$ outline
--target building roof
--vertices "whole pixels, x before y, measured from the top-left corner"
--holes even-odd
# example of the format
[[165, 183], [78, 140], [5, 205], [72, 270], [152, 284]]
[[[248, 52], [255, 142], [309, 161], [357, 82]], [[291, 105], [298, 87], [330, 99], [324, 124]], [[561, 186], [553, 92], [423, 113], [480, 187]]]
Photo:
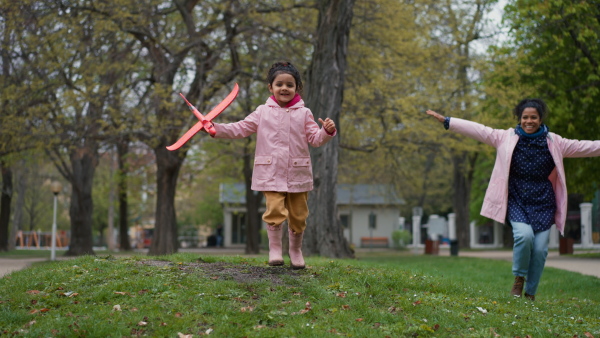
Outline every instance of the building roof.
[[394, 205], [405, 204], [405, 201], [398, 196], [392, 186], [380, 184], [338, 184], [337, 189], [337, 202], [339, 206], [340, 204], [347, 205]]
[[[406, 204], [404, 200], [398, 197], [396, 193], [392, 187], [388, 185], [378, 184], [337, 184], [337, 205], [401, 205]], [[220, 183], [220, 190], [219, 203], [245, 204], [245, 185], [242, 183]]]

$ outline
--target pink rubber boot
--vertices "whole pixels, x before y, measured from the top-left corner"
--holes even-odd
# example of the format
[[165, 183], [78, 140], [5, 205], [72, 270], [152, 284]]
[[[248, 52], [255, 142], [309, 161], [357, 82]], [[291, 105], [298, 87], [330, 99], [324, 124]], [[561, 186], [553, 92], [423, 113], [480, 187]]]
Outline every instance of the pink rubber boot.
[[273, 226], [267, 225], [267, 231], [269, 242], [269, 257], [268, 266], [280, 266], [284, 264], [282, 253], [282, 233], [281, 226]]
[[302, 251], [301, 252], [303, 237], [303, 233], [296, 234], [290, 229], [288, 229], [289, 237], [289, 254], [291, 262], [291, 268], [295, 270], [301, 269], [305, 269], [305, 262], [303, 258]]

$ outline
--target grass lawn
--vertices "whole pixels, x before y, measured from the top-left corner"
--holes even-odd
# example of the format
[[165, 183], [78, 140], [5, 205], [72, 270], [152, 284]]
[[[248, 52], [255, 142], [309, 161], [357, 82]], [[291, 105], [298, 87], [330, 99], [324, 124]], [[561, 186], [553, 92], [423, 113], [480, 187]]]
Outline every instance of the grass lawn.
[[307, 259], [308, 269], [297, 271], [266, 266], [266, 257], [214, 256], [184, 253], [160, 257], [138, 256], [119, 257], [98, 255], [45, 263], [0, 278], [0, 336], [63, 337], [108, 337], [139, 336], [172, 337], [209, 334], [220, 337], [388, 337], [420, 336], [427, 337], [587, 337], [600, 337], [600, 279], [546, 267], [535, 302], [513, 298], [508, 294], [513, 280], [509, 262], [465, 257], [433, 256], [387, 253], [363, 254], [356, 260]]

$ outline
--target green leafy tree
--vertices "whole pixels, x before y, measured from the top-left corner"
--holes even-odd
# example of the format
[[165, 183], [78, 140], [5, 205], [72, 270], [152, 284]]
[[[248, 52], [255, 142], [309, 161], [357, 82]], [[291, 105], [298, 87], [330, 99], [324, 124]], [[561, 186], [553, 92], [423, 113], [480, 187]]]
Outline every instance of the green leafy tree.
[[442, 94], [439, 74], [443, 74], [446, 66], [443, 56], [448, 53], [439, 44], [432, 42], [428, 35], [432, 29], [424, 19], [437, 10], [427, 1], [408, 3], [380, 0], [357, 3], [349, 49], [349, 66], [341, 126], [341, 135], [340, 180], [345, 183], [360, 183], [369, 182], [394, 185], [397, 193], [407, 202], [402, 212], [410, 213], [411, 207], [420, 206], [431, 212], [448, 209], [449, 194], [447, 162], [447, 152], [442, 151], [437, 138], [444, 130], [424, 123], [423, 111], [430, 107], [432, 98]]
[[[543, 98], [551, 109], [546, 122], [553, 131], [567, 138], [595, 140], [599, 137], [595, 126], [600, 123], [600, 117], [596, 109], [600, 101], [600, 48], [598, 41], [600, 34], [600, 3], [596, 1], [557, 1], [535, 2], [518, 0], [509, 2], [505, 9], [505, 21], [510, 28], [510, 38], [504, 46], [495, 49], [497, 65], [501, 70], [512, 59], [516, 70], [504, 76], [497, 74], [493, 80], [493, 86], [507, 90], [514, 84], [518, 83], [529, 88], [524, 94]], [[596, 158], [565, 159], [565, 170], [569, 178], [567, 182], [570, 192], [583, 193], [590, 199], [597, 183], [596, 174], [600, 169], [600, 159]]]

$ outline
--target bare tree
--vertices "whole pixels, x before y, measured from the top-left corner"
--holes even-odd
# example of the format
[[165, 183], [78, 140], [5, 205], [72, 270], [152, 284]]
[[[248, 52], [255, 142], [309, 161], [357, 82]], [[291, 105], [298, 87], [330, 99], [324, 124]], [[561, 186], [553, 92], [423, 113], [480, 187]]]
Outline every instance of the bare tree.
[[[319, 14], [315, 48], [312, 61], [307, 76], [306, 86], [307, 100], [307, 106], [311, 108], [316, 118], [330, 118], [337, 124], [339, 133], [339, 119], [343, 96], [347, 49], [353, 12], [354, 0], [326, 0], [318, 2]], [[310, 193], [309, 204], [310, 213], [303, 247], [303, 251], [307, 254], [318, 254], [328, 257], [353, 257], [354, 255], [347, 241], [343, 235], [343, 231], [337, 215], [336, 192], [339, 137], [335, 137], [325, 146], [312, 149], [311, 154], [314, 176], [314, 190]]]

